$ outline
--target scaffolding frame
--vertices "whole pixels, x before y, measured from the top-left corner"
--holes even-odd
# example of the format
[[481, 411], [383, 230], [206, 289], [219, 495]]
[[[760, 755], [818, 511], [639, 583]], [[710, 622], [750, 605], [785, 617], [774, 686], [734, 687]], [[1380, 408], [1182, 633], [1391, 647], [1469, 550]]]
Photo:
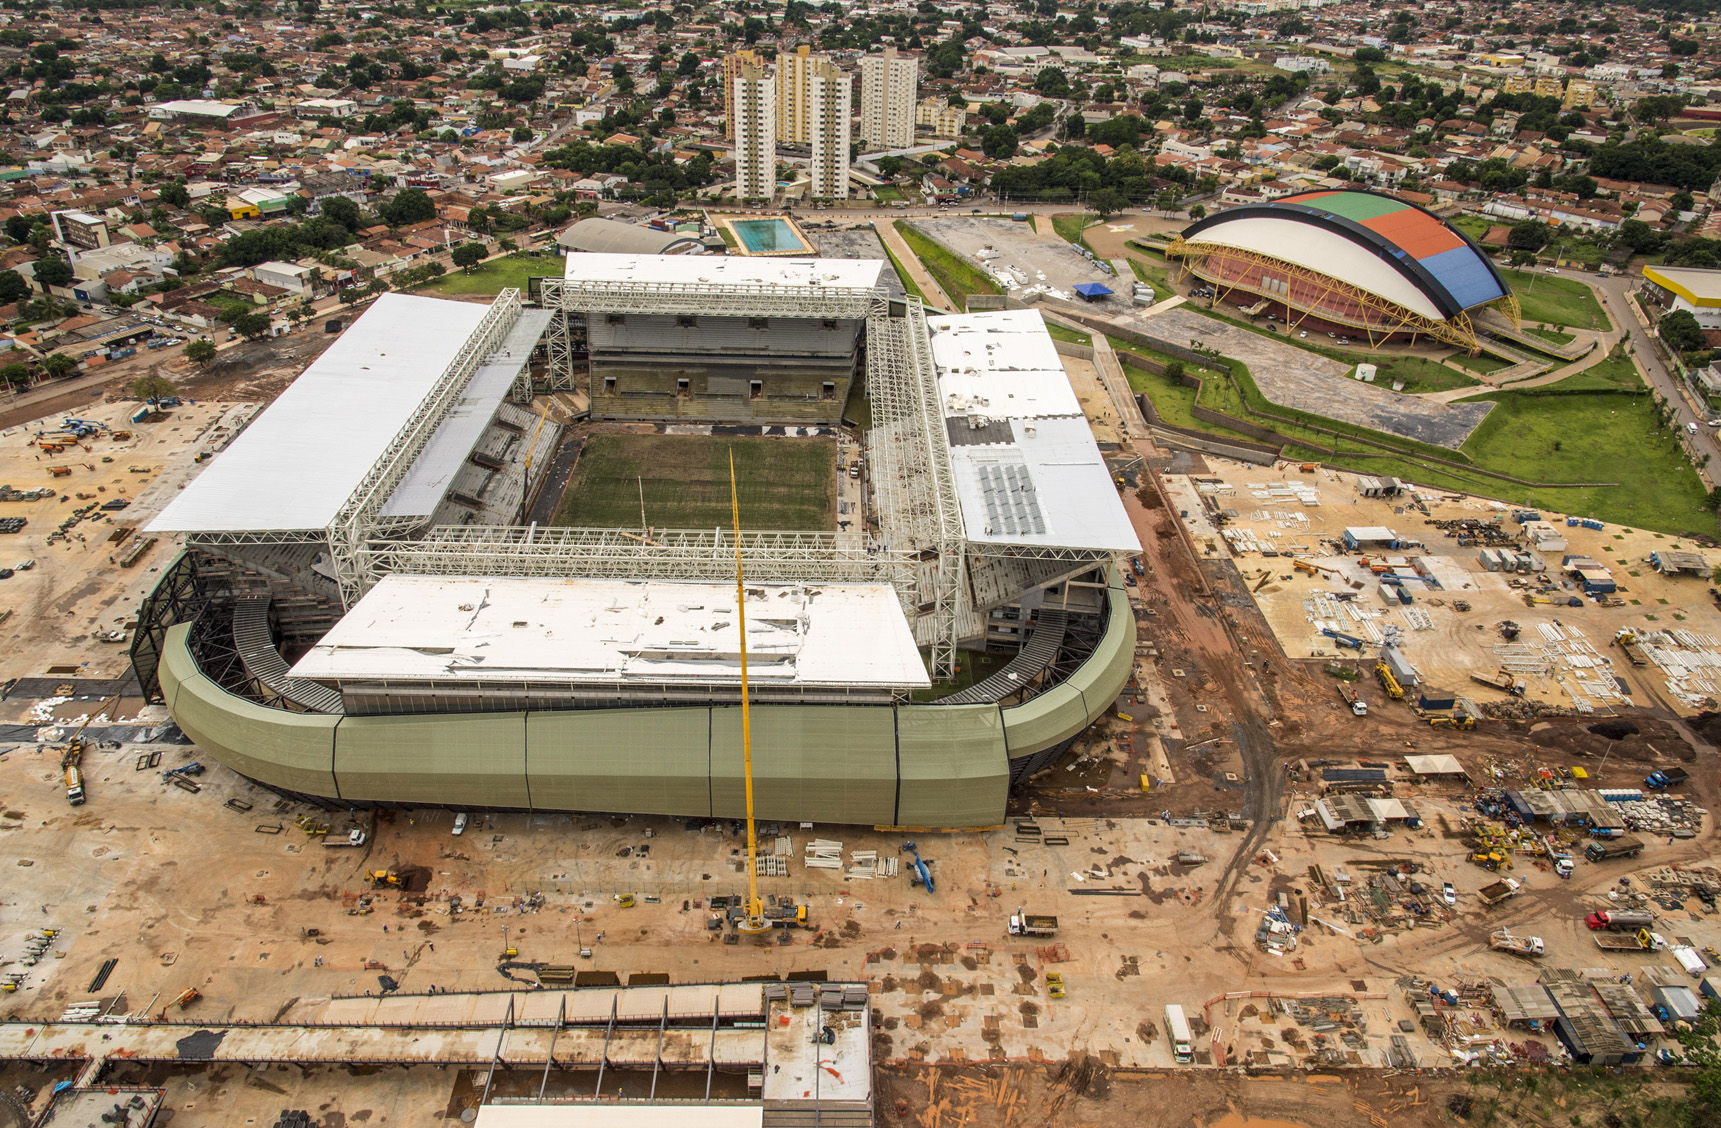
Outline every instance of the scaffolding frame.
[[362, 561], [365, 546], [374, 538], [406, 535], [423, 522], [415, 517], [382, 517], [381, 510], [460, 397], [481, 364], [498, 349], [520, 315], [522, 304], [519, 290], [506, 287], [496, 297], [482, 319], [438, 377], [421, 406], [391, 440], [339, 510], [328, 532], [330, 556], [343, 607], [350, 610], [367, 588]]
[[715, 281], [678, 282], [642, 280], [611, 281], [544, 277], [541, 283], [541, 302], [545, 307], [565, 312], [620, 314], [683, 314], [734, 317], [772, 317], [858, 319], [867, 316], [879, 297], [876, 287], [816, 284], [796, 285], [758, 282], [730, 283]]
[[954, 674], [958, 624], [966, 587], [964, 582], [966, 541], [923, 305], [912, 297], [903, 303], [876, 302], [867, 318], [867, 388], [874, 424], [868, 440], [872, 484], [884, 545], [895, 550], [911, 550], [919, 559], [933, 553], [929, 589], [912, 593], [916, 642], [928, 647], [931, 676], [943, 679]]
[[[681, 580], [715, 582], [733, 577], [736, 543], [730, 530], [652, 530], [646, 536], [618, 529], [473, 526], [436, 527], [415, 540], [373, 541], [360, 552], [368, 586], [390, 573]], [[779, 583], [886, 582], [900, 591], [911, 585], [912, 553], [881, 548], [852, 533], [743, 532], [739, 546], [749, 580]]]

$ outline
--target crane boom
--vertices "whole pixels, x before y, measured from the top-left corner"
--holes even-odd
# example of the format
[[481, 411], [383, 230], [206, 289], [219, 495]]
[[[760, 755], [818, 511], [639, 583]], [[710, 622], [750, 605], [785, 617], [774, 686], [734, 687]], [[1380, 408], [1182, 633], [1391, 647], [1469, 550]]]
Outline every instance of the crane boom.
[[746, 826], [748, 895], [743, 918], [736, 927], [743, 934], [758, 935], [769, 932], [772, 925], [765, 919], [757, 881], [757, 841], [754, 784], [751, 749], [750, 706], [746, 638], [745, 593], [738, 498], [732, 449], [729, 454], [732, 520], [734, 540], [739, 638], [741, 723], [742, 733]]

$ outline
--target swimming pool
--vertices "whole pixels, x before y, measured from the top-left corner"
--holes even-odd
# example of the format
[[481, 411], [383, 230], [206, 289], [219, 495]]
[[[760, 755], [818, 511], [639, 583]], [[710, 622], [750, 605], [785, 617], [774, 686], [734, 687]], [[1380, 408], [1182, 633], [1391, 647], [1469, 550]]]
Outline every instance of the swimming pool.
[[764, 255], [775, 254], [812, 254], [813, 249], [788, 220], [778, 217], [769, 218], [737, 220], [730, 221], [730, 226], [748, 253]]

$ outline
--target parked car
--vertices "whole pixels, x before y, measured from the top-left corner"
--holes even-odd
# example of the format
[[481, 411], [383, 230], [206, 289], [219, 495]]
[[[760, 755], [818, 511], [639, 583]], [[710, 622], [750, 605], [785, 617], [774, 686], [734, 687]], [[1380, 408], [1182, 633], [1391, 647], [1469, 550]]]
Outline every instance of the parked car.
[[1442, 887], [1442, 898], [1445, 904], [1450, 907], [1456, 906], [1457, 900], [1457, 895], [1455, 887], [1449, 882], [1445, 882]]

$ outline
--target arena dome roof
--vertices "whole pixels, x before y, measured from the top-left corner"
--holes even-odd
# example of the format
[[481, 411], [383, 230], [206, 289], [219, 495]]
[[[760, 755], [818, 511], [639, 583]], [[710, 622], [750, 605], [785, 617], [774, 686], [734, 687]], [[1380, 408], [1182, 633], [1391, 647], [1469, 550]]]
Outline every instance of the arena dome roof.
[[1198, 221], [1183, 232], [1185, 243], [1229, 246], [1307, 268], [1375, 294], [1429, 319], [1444, 319], [1504, 297], [1510, 292], [1495, 266], [1464, 235], [1430, 212], [1385, 194], [1353, 190], [1303, 192], [1270, 202], [1231, 208]]

